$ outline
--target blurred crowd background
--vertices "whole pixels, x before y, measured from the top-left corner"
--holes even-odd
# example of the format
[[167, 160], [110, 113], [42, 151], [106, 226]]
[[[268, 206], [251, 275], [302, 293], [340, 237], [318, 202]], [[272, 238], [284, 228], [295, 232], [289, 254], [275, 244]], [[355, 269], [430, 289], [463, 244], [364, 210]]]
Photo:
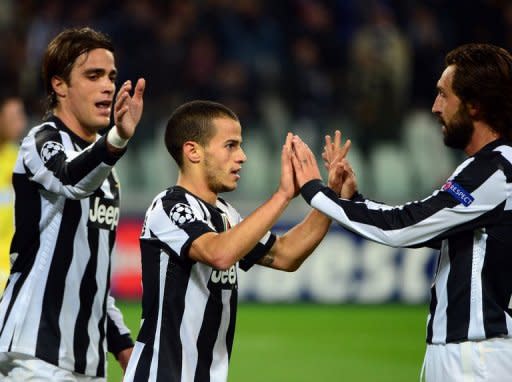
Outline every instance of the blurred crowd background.
[[175, 181], [177, 171], [163, 144], [163, 131], [167, 118], [174, 108], [185, 101], [200, 98], [222, 102], [239, 114], [244, 130], [244, 148], [249, 158], [243, 169], [239, 189], [229, 197], [240, 210], [249, 210], [268, 196], [278, 186], [280, 150], [287, 130], [299, 134], [320, 155], [325, 135], [339, 129], [354, 142], [350, 157], [356, 170], [361, 192], [374, 199], [395, 203], [424, 197], [441, 185], [459, 160], [458, 155], [443, 146], [440, 127], [429, 111], [436, 94], [435, 86], [443, 67], [444, 54], [458, 45], [468, 42], [490, 42], [510, 50], [512, 46], [512, 2], [507, 0], [394, 0], [166, 0], [85, 1], [65, 0], [0, 0], [0, 80], [4, 89], [12, 89], [22, 95], [30, 121], [33, 125], [42, 119], [44, 93], [40, 74], [41, 58], [48, 42], [65, 27], [90, 26], [109, 34], [114, 43], [120, 82], [145, 76], [147, 83], [143, 120], [125, 158], [119, 162], [118, 170], [123, 186], [123, 209], [128, 213], [141, 214], [155, 194]]

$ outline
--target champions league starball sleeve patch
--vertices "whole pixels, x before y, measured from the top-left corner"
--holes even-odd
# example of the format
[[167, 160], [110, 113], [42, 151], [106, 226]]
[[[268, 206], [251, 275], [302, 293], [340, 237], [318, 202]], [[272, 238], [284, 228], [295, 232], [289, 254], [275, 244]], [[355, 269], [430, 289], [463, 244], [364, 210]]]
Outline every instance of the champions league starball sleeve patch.
[[56, 155], [61, 152], [64, 152], [64, 148], [62, 144], [58, 142], [54, 141], [48, 141], [43, 144], [43, 145], [40, 152], [40, 156], [45, 164], [52, 158]]
[[452, 181], [448, 181], [442, 186], [442, 190], [447, 192], [459, 202], [467, 208], [474, 200], [474, 199], [469, 192], [468, 192], [461, 186], [455, 182]]
[[174, 224], [178, 226], [182, 226], [183, 224], [190, 223], [196, 220], [192, 210], [188, 205], [182, 203], [178, 203], [172, 207], [169, 213], [170, 218]]

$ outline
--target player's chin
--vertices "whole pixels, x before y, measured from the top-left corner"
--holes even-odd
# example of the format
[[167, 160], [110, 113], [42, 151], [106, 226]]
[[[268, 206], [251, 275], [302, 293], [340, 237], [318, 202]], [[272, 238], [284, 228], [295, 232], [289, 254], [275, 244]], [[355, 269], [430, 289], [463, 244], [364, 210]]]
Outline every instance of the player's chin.
[[236, 182], [229, 182], [231, 183], [227, 183], [223, 184], [222, 188], [222, 192], [228, 192], [236, 190], [237, 186], [238, 188], [238, 183]]

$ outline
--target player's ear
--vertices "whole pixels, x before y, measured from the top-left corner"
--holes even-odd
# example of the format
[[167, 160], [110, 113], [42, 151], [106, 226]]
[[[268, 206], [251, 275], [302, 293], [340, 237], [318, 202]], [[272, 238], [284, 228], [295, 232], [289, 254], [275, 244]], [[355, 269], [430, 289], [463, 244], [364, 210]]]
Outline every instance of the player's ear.
[[201, 161], [202, 157], [202, 149], [200, 145], [196, 142], [192, 141], [188, 141], [183, 144], [183, 151], [184, 159], [189, 161], [192, 163], [198, 163]]
[[479, 104], [477, 103], [471, 102], [467, 102], [466, 104], [466, 108], [468, 112], [471, 117], [476, 118], [478, 115], [480, 111]]
[[64, 97], [67, 91], [67, 87], [68, 87], [67, 83], [62, 78], [57, 76], [53, 76], [51, 80], [51, 84], [54, 92], [55, 92], [57, 96], [62, 97]]

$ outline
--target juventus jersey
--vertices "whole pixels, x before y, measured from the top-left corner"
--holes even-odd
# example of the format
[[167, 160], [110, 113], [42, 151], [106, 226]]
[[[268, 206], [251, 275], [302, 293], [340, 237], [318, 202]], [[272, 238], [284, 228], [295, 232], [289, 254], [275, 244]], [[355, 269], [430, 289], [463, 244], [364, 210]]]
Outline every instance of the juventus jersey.
[[498, 140], [489, 144], [476, 154], [463, 162], [442, 187], [426, 199], [394, 207], [388, 206], [363, 199], [357, 202], [340, 199], [319, 181], [308, 182], [300, 191], [309, 204], [337, 221], [346, 228], [373, 241], [392, 246], [429, 246], [440, 249], [437, 269], [431, 292], [430, 314], [428, 318], [427, 343], [442, 344], [472, 340], [476, 341], [501, 336], [512, 337], [512, 147], [508, 141]]
[[237, 274], [239, 267], [246, 271], [271, 248], [275, 241], [275, 236], [269, 232], [261, 239], [259, 244], [237, 264], [226, 270], [221, 271], [202, 263], [192, 261], [188, 255], [191, 243], [200, 236], [208, 232], [222, 232], [240, 222], [241, 218], [235, 209], [220, 198], [214, 207], [178, 186], [174, 186], [156, 196], [147, 212], [141, 236], [143, 297], [142, 308], [142, 325], [127, 370], [124, 381], [154, 382], [193, 381], [203, 382], [212, 381], [226, 381], [235, 328], [237, 304]]
[[13, 175], [16, 230], [11, 246], [11, 274], [5, 291], [0, 302], [0, 352], [16, 352], [34, 356], [62, 368], [90, 376], [105, 377], [106, 344], [114, 354], [130, 346], [132, 342], [119, 310], [115, 307], [113, 298], [109, 297], [111, 257], [119, 215], [119, 185], [112, 168], [117, 159], [108, 152], [104, 136], [90, 145], [71, 132], [59, 119], [53, 117], [46, 122], [33, 128], [22, 142]]

